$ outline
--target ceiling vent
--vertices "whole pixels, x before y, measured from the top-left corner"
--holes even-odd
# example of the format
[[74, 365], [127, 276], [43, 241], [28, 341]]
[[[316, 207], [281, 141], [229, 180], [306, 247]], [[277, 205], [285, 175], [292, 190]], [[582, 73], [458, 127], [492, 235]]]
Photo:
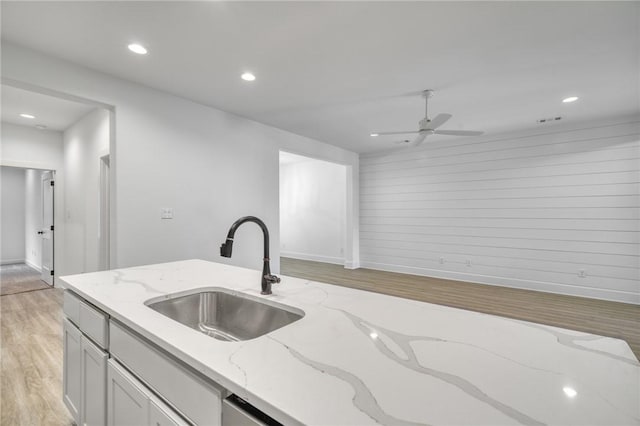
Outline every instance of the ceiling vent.
[[557, 117], [552, 117], [540, 119], [537, 120], [537, 123], [542, 124], [549, 123], [561, 120], [563, 118], [560, 116], [555, 116]]

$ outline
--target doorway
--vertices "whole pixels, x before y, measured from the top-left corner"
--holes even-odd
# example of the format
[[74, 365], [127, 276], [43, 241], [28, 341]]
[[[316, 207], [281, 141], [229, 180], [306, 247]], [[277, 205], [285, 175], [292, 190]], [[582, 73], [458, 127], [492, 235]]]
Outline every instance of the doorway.
[[51, 170], [44, 170], [2, 166], [0, 179], [2, 183], [0, 190], [2, 209], [2, 229], [0, 279], [0, 294], [3, 295], [43, 289], [53, 287], [53, 250], [54, 238], [53, 217], [55, 172]]
[[281, 151], [280, 158], [280, 257], [345, 265], [345, 253], [347, 249], [347, 167], [344, 165]]
[[[39, 279], [56, 286], [55, 277], [109, 269], [115, 253], [112, 246], [114, 227], [113, 217], [115, 186], [113, 153], [115, 144], [113, 107], [93, 101], [35, 86], [26, 86], [18, 82], [2, 83], [2, 109], [1, 107], [3, 156], [0, 160], [2, 166], [35, 170], [50, 173], [38, 177], [38, 183], [42, 188], [40, 204], [53, 208], [41, 212], [38, 238], [40, 243], [37, 261], [32, 259], [33, 246], [22, 257], [26, 264], [37, 270]], [[54, 191], [56, 201], [53, 207]]]

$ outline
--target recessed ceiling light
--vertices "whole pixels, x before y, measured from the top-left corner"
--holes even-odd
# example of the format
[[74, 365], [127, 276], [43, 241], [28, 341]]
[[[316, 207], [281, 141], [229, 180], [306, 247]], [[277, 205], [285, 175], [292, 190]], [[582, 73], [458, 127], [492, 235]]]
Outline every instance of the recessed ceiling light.
[[253, 81], [256, 79], [255, 75], [249, 72], [246, 72], [241, 75], [241, 78], [246, 81]]
[[139, 44], [135, 43], [133, 43], [128, 45], [128, 49], [133, 52], [137, 54], [144, 55], [148, 53], [147, 49], [143, 46]]
[[577, 101], [579, 98], [575, 96], [573, 96], [565, 98], [561, 101], [564, 103], [569, 103]]
[[573, 397], [577, 396], [577, 391], [571, 387], [570, 387], [566, 386], [568, 387], [563, 387], [563, 391], [566, 395], [566, 396], [570, 398], [575, 398]]
[[18, 115], [22, 116], [21, 117], [29, 119], [33, 119], [36, 117], [33, 115], [25, 113], [22, 113]]
[[371, 133], [370, 136], [372, 137], [376, 137], [380, 135], [377, 133]]

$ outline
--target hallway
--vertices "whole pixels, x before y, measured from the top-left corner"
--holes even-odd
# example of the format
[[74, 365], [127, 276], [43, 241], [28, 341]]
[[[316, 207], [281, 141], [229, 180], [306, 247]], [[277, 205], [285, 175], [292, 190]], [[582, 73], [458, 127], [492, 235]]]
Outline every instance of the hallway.
[[0, 296], [8, 295], [32, 291], [52, 288], [41, 279], [40, 272], [25, 264], [10, 264], [0, 266]]

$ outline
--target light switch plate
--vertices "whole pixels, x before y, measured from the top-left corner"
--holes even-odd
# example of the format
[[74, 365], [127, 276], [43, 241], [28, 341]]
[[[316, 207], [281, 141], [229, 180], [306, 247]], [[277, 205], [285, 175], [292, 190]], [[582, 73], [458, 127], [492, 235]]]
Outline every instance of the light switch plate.
[[161, 219], [173, 219], [173, 209], [171, 208], [162, 208], [161, 211]]

